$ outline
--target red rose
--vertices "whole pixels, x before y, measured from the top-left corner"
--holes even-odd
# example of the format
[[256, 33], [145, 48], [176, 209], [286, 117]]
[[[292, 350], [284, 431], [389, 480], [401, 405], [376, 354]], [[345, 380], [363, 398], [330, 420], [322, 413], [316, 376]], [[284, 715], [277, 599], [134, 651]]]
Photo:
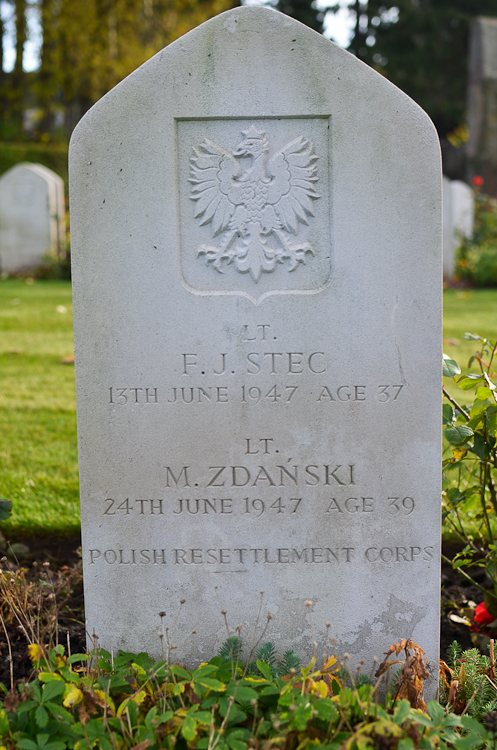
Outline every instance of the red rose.
[[472, 183], [475, 187], [479, 187], [483, 186], [484, 182], [484, 178], [479, 175], [477, 175], [472, 178]]
[[482, 602], [475, 608], [474, 622], [480, 626], [488, 625], [493, 622], [496, 618], [489, 613], [484, 602]]

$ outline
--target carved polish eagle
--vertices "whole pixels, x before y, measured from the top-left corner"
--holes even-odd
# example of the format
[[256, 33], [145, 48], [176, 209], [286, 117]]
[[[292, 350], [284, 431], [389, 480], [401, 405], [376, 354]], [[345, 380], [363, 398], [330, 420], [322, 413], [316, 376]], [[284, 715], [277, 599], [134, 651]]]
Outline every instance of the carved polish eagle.
[[288, 271], [294, 271], [300, 263], [305, 264], [307, 254], [316, 255], [309, 242], [291, 242], [291, 235], [297, 236], [300, 224], [308, 225], [308, 217], [314, 216], [313, 202], [320, 197], [315, 188], [317, 177], [316, 157], [312, 144], [302, 136], [291, 141], [269, 158], [270, 147], [266, 134], [253, 126], [242, 132], [242, 139], [232, 152], [228, 151], [207, 138], [193, 151], [190, 170], [191, 198], [195, 203], [194, 217], [200, 219], [200, 225], [211, 224], [213, 237], [220, 237], [219, 244], [201, 245], [196, 253], [204, 258], [206, 263], [222, 274], [224, 265], [232, 264], [241, 273], [249, 273], [256, 284], [263, 273], [273, 273], [278, 263], [287, 265]]

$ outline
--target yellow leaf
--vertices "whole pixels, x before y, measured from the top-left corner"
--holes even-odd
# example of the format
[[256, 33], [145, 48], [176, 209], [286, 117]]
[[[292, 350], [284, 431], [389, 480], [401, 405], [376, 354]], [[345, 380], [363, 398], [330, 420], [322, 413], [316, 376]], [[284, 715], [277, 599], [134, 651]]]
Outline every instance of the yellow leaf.
[[264, 678], [256, 678], [247, 676], [246, 678], [245, 676], [245, 681], [248, 681], [254, 683], [262, 683], [269, 682]]
[[120, 705], [117, 711], [117, 712], [116, 716], [119, 717], [124, 713], [126, 709], [130, 699], [126, 698]]
[[59, 656], [56, 656], [56, 667], [59, 668], [66, 666], [65, 662], [63, 658]]
[[43, 654], [42, 649], [41, 649], [38, 644], [29, 644], [28, 647], [28, 651], [29, 657], [34, 665], [41, 658]]
[[460, 460], [464, 458], [467, 454], [467, 450], [460, 448], [453, 448], [452, 451], [453, 455], [456, 460]]
[[140, 705], [146, 697], [146, 692], [141, 690], [138, 694], [133, 697], [126, 698], [120, 705], [117, 711], [117, 717], [121, 716], [125, 711], [130, 701], [134, 702], [136, 705]]
[[47, 683], [53, 681], [59, 681], [64, 682], [64, 680], [62, 676], [56, 673], [45, 672], [41, 672], [38, 676], [39, 681], [42, 682]]
[[146, 671], [139, 665], [135, 663], [132, 663], [132, 668], [136, 671], [137, 675], [146, 675]]
[[145, 700], [146, 696], [146, 691], [142, 690], [133, 697], [132, 700], [138, 705], [139, 705]]
[[320, 680], [312, 683], [314, 684], [311, 687], [311, 692], [319, 694], [322, 697], [327, 697], [328, 693], [327, 685], [326, 684], [323, 680]]
[[74, 685], [69, 691], [63, 701], [63, 705], [70, 708], [80, 703], [83, 698], [83, 694], [81, 690]]
[[109, 707], [110, 707], [113, 713], [115, 713], [115, 705], [112, 699], [103, 691], [99, 689], [94, 689], [94, 692], [97, 697], [105, 704]]
[[326, 662], [323, 667], [323, 671], [327, 671], [337, 663], [337, 659], [333, 656], [329, 656], [326, 661]]

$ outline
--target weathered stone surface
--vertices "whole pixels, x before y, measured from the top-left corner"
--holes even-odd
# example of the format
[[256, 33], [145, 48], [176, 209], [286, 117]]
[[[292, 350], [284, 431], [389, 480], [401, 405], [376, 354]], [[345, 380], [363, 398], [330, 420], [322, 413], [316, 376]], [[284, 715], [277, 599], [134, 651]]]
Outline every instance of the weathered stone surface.
[[64, 251], [65, 233], [64, 188], [62, 179], [49, 169], [39, 164], [21, 163], [4, 173], [0, 179], [0, 265], [2, 272], [12, 273], [34, 267], [40, 263], [44, 254], [50, 250], [58, 254]]
[[226, 608], [232, 631], [240, 622], [248, 652], [263, 590], [261, 625], [274, 614], [264, 638], [275, 642], [280, 653], [292, 646], [305, 660], [312, 653], [313, 629], [305, 600], [312, 600], [314, 632], [321, 650], [328, 621], [339, 648], [359, 657], [380, 656], [393, 641], [410, 636], [425, 648], [435, 669], [438, 656], [439, 609], [441, 333], [441, 174], [438, 141], [431, 122], [418, 106], [381, 76], [338, 47], [288, 17], [264, 7], [241, 7], [211, 20], [162, 51], [115, 88], [86, 115], [73, 134], [70, 158], [75, 336], [82, 521], [87, 624], [105, 648], [144, 649], [159, 656], [161, 611], [175, 645], [174, 659], [189, 663], [212, 656], [226, 636], [221, 609]]
[[469, 185], [459, 180], [452, 181], [444, 176], [443, 182], [443, 279], [451, 279], [454, 274], [456, 249], [461, 243], [463, 237], [471, 237], [473, 231], [474, 215], [474, 197], [473, 192]]

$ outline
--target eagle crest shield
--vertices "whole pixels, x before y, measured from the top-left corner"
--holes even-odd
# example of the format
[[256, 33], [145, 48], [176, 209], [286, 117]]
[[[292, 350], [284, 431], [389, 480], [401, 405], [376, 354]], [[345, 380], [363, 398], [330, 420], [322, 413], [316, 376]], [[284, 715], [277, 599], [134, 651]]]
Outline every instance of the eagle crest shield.
[[312, 143], [303, 136], [295, 138], [271, 155], [271, 146], [265, 132], [252, 125], [241, 132], [242, 138], [231, 152], [207, 138], [194, 148], [190, 163], [191, 199], [194, 203], [194, 217], [199, 220], [201, 226], [210, 225], [213, 241], [196, 247], [197, 257], [218, 273], [223, 274], [228, 266], [243, 274], [247, 274], [256, 285], [264, 274], [274, 273], [279, 264], [291, 273], [314, 259], [316, 252], [311, 243], [298, 238], [302, 225], [308, 225], [314, 216], [314, 203], [320, 198], [316, 184], [318, 180], [317, 157]]

